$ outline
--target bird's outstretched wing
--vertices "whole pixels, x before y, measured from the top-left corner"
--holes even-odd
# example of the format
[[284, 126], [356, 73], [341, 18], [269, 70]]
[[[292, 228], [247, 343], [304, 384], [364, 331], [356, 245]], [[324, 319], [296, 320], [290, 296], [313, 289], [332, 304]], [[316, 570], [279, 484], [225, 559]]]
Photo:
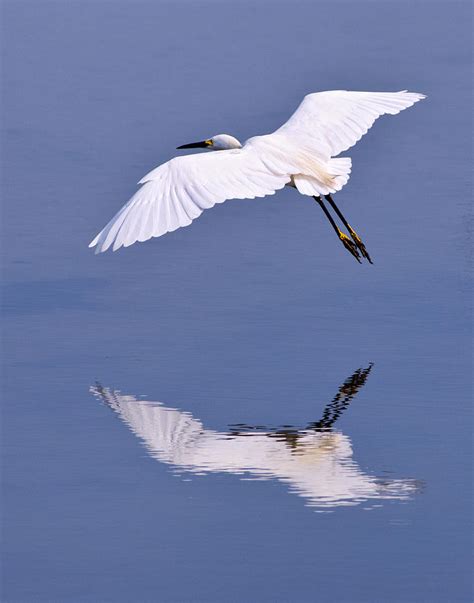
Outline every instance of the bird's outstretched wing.
[[96, 254], [105, 251], [112, 245], [114, 251], [122, 246], [126, 247], [138, 241], [144, 241], [188, 225], [206, 209], [232, 198], [254, 198], [269, 195], [282, 188], [290, 180], [291, 166], [287, 158], [280, 159], [274, 152], [271, 166], [265, 159], [265, 154], [259, 148], [258, 138], [254, 138], [241, 149], [236, 149], [176, 157], [153, 170], [139, 182], [142, 186], [129, 201], [110, 221], [89, 245], [96, 248]]
[[335, 90], [308, 94], [288, 121], [273, 134], [283, 134], [289, 139], [297, 141], [300, 146], [304, 146], [318, 157], [327, 160], [350, 148], [370, 129], [377, 118], [385, 114], [390, 114], [394, 115], [426, 97], [422, 94], [403, 91], [393, 93]]

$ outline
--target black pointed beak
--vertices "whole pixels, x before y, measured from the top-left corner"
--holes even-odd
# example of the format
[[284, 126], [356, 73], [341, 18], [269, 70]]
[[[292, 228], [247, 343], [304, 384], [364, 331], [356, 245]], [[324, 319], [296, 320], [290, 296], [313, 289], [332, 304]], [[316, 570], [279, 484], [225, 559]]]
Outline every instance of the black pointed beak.
[[196, 142], [183, 145], [177, 147], [177, 150], [185, 149], [202, 148], [206, 148], [211, 145], [209, 145], [209, 141], [199, 141], [201, 142]]

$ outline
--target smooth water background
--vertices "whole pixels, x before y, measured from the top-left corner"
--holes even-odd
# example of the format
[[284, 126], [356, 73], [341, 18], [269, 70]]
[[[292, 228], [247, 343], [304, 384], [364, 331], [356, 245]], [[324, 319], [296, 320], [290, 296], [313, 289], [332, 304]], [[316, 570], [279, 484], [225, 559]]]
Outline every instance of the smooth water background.
[[[471, 601], [471, 507], [469, 271], [471, 180], [471, 2], [433, 2], [23, 2], [3, 1], [3, 68], [2, 83], [4, 335], [3, 350], [3, 601], [408, 602]], [[336, 199], [365, 241], [376, 264], [359, 266], [339, 244], [316, 203], [288, 189], [264, 200], [228, 202], [205, 213], [190, 227], [117, 253], [94, 256], [86, 244], [135, 190], [134, 183], [154, 166], [172, 157], [176, 146], [226, 131], [242, 139], [278, 128], [308, 91], [341, 89], [424, 91], [429, 99], [395, 117], [382, 118], [350, 154], [353, 159], [353, 177]], [[364, 503], [320, 513], [278, 480], [247, 481], [231, 472], [177, 475], [172, 466], [150, 457], [140, 440], [88, 391], [94, 383], [190, 413], [208, 429], [225, 432], [230, 424], [303, 426], [318, 419], [346, 377], [373, 361], [371, 376], [333, 428], [350, 438], [358, 468], [369, 475], [415, 480], [419, 490], [407, 500], [387, 500], [369, 511]]]

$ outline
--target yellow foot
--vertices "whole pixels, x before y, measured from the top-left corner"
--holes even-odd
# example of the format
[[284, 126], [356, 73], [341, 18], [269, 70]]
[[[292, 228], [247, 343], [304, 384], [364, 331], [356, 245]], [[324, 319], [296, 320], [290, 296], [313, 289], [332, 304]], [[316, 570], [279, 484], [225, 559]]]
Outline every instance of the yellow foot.
[[353, 229], [349, 227], [349, 232], [351, 237], [355, 244], [355, 245], [362, 255], [363, 257], [367, 259], [369, 263], [373, 264], [373, 263], [369, 254], [366, 249], [365, 245], [357, 234]]
[[360, 264], [361, 262], [360, 257], [356, 244], [344, 233], [340, 231], [339, 232], [339, 237], [344, 246], [355, 258]]

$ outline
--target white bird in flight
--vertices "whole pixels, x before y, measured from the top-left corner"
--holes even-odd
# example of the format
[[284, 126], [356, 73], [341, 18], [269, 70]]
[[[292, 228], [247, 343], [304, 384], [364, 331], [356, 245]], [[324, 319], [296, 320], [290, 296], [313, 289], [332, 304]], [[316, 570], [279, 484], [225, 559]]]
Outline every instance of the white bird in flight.
[[[405, 91], [395, 92], [366, 92], [338, 90], [308, 94], [288, 121], [273, 133], [250, 138], [243, 145], [233, 136], [221, 134], [200, 142], [183, 145], [177, 149], [203, 148], [220, 152], [209, 154], [204, 153], [176, 157], [152, 170], [138, 182], [143, 185], [111, 220], [89, 245], [96, 248], [96, 253], [105, 252], [111, 245], [114, 250], [156, 237], [188, 225], [206, 209], [230, 199], [263, 197], [274, 193], [285, 186], [292, 186], [302, 194], [313, 197], [321, 207], [344, 247], [360, 262], [360, 255], [372, 262], [363, 242], [335, 204], [331, 194], [341, 190], [348, 180], [351, 169], [351, 157], [336, 157], [351, 147], [368, 131], [378, 117], [385, 114], [396, 114], [426, 97], [422, 94]], [[323, 201], [323, 196], [347, 229], [348, 234], [340, 230]]]

